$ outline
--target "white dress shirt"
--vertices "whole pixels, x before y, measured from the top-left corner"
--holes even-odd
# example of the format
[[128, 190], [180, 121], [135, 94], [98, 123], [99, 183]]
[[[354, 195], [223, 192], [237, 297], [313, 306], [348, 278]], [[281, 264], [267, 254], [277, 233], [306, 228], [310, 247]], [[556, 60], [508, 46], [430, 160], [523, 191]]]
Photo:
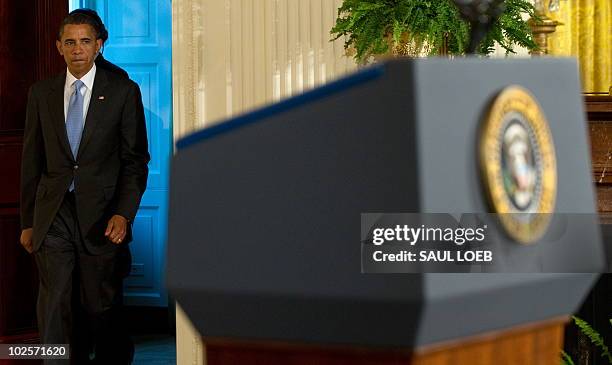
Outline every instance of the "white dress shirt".
[[[96, 67], [95, 62], [93, 66], [88, 73], [83, 76], [80, 80], [84, 83], [84, 87], [81, 87], [80, 91], [84, 98], [83, 101], [83, 124], [87, 113], [92, 93], [93, 87], [96, 71]], [[74, 91], [74, 87], [73, 83], [78, 79], [72, 75], [68, 69], [66, 75], [66, 80], [64, 90], [64, 116], [66, 120], [70, 98]]]

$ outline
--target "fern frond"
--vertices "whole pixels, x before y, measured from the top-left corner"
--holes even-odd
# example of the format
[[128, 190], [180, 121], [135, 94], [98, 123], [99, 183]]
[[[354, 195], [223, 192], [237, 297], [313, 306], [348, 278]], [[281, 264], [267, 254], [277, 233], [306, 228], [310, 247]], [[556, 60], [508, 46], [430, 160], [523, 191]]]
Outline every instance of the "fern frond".
[[595, 346], [600, 348], [602, 351], [602, 357], [606, 358], [612, 365], [612, 355], [610, 352], [601, 335], [594, 329], [585, 321], [573, 315], [572, 317], [576, 325], [580, 328], [581, 332], [585, 334]]
[[[427, 44], [429, 53], [433, 55], [438, 54], [446, 39], [449, 54], [459, 55], [464, 53], [469, 42], [470, 24], [463, 20], [452, 0], [344, 0], [338, 11], [338, 17], [334, 26], [331, 30], [332, 40], [345, 36], [344, 48], [355, 48], [355, 60], [361, 63], [366, 62], [372, 56], [389, 52], [389, 47], [395, 48], [406, 42], [411, 42], [417, 46]], [[491, 53], [497, 43], [508, 53], [514, 52], [514, 46], [526, 47], [531, 50], [537, 49], [531, 30], [523, 16], [534, 17], [535, 8], [528, 0], [506, 0], [505, 10], [480, 45], [479, 52], [483, 54]]]
[[565, 351], [561, 350], [562, 364], [563, 365], [575, 365], [575, 364], [572, 359]]

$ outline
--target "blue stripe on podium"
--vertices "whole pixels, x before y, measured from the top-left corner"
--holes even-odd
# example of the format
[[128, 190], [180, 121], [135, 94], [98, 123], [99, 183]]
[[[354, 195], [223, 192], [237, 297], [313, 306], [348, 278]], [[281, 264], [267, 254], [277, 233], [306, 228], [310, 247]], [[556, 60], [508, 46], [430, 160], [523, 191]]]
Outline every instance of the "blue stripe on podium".
[[280, 113], [305, 104], [316, 101], [330, 95], [367, 82], [380, 77], [385, 73], [385, 65], [375, 65], [351, 75], [334, 81], [301, 94], [251, 112], [238, 116], [227, 121], [193, 133], [178, 140], [176, 143], [177, 151], [199, 142], [227, 132], [258, 121], [275, 114]]

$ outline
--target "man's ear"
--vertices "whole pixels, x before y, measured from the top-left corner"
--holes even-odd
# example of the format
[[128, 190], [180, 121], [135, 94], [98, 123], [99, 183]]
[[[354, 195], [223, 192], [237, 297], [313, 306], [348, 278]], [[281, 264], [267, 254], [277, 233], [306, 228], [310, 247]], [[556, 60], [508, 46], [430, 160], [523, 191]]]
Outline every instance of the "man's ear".
[[56, 46], [59, 53], [59, 54], [63, 56], [63, 52], [61, 47], [62, 43], [58, 40], [56, 40]]
[[103, 43], [102, 39], [96, 39], [96, 53], [99, 53], [101, 49]]

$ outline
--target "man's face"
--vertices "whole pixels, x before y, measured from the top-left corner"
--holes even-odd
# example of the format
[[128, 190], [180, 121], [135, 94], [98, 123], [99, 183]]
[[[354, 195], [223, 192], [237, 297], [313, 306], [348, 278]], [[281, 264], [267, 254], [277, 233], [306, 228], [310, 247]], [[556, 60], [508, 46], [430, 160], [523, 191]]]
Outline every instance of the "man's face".
[[96, 38], [94, 28], [88, 24], [66, 24], [60, 41], [56, 41], [56, 45], [59, 52], [64, 58], [70, 73], [77, 78], [84, 76], [92, 67], [96, 56], [102, 45], [102, 40]]

